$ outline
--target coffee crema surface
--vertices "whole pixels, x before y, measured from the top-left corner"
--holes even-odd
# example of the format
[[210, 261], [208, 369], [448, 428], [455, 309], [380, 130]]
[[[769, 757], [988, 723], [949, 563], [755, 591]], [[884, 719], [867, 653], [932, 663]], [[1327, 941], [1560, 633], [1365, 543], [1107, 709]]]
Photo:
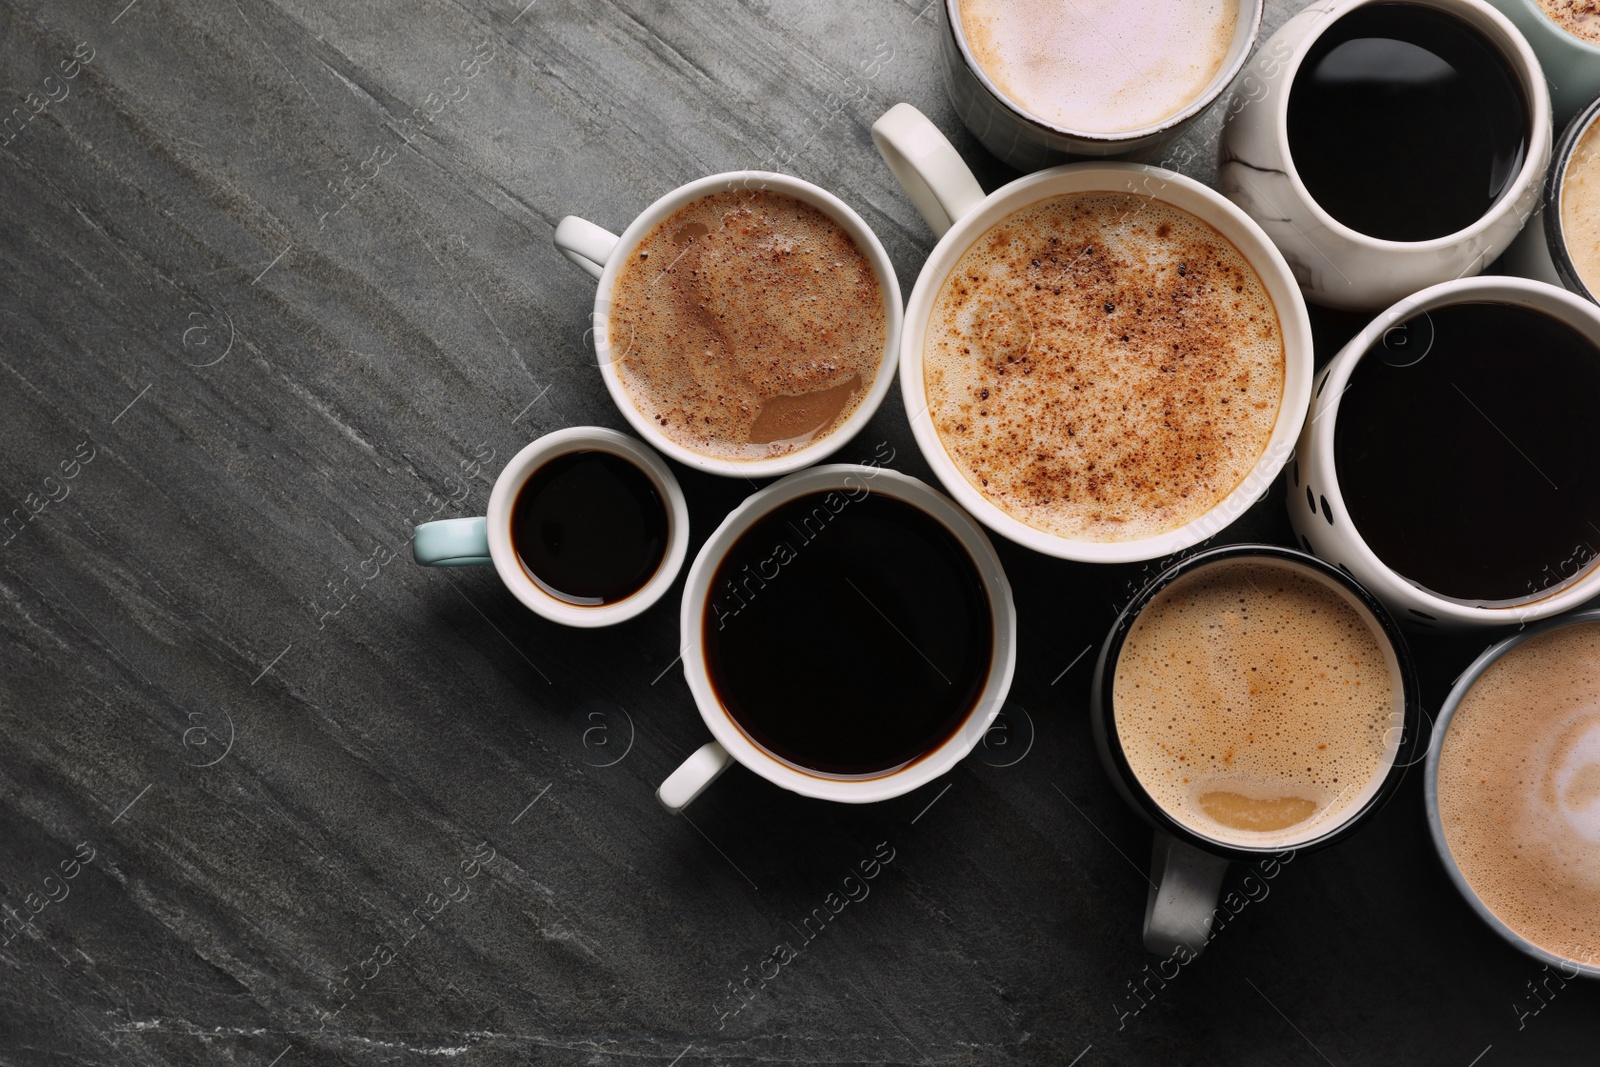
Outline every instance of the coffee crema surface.
[[1278, 314], [1262, 280], [1241, 253], [1211, 225], [1172, 204], [1133, 194], [1093, 192], [1047, 198], [1013, 213], [974, 241], [950, 272], [935, 300], [924, 344], [925, 383], [931, 417], [949, 457], [978, 492], [1022, 523], [1075, 541], [1134, 541], [1176, 529], [1214, 508], [1246, 477], [1265, 452], [1279, 413], [1285, 381], [1285, 348]]
[[1557, 26], [1573, 36], [1590, 43], [1600, 45], [1600, 0], [1537, 0], [1538, 5]]
[[[1569, 158], [1561, 188], [1561, 224], [1563, 241], [1576, 273], [1590, 293], [1600, 297], [1600, 121], [1592, 121], [1577, 142]], [[1600, 26], [1600, 15], [1595, 22]]]
[[627, 256], [613, 287], [607, 335], [623, 386], [636, 408], [673, 442], [696, 453], [722, 460], [758, 460], [784, 455], [821, 439], [852, 415], [870, 389], [886, 353], [887, 321], [884, 292], [869, 260], [841, 225], [824, 212], [791, 196], [767, 189], [720, 192], [691, 202], [666, 218]]
[[1581, 963], [1600, 964], [1600, 623], [1584, 622], [1549, 631], [1517, 645], [1494, 662], [1469, 689], [1450, 722], [1439, 753], [1438, 811], [1450, 851], [1470, 888], [1493, 913], [1521, 937], [1554, 954]]
[[1309, 840], [1333, 829], [1374, 792], [1392, 759], [1388, 736], [1398, 705], [1388, 658], [1366, 617], [1330, 587], [1289, 567], [1250, 560], [1216, 562], [1180, 577], [1151, 600], [1132, 625], [1116, 661], [1112, 697], [1117, 735], [1132, 772], [1151, 797], [1176, 820], [1205, 837], [1245, 845]]
[[1226, 62], [1235, 34], [1239, 6], [1235, 0], [1158, 0], [1116, 5], [1062, 3], [1058, 0], [960, 0], [960, 27], [975, 60], [997, 89], [1022, 110], [1057, 127], [1089, 133], [1120, 133], [1154, 125], [1178, 113], [1203, 94]]

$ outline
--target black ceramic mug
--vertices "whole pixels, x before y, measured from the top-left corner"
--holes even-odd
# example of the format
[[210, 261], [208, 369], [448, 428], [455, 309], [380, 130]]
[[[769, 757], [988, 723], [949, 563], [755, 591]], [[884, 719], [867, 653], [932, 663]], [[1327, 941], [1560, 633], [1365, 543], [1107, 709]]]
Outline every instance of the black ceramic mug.
[[1348, 836], [1391, 795], [1420, 753], [1417, 736], [1420, 699], [1414, 666], [1401, 632], [1384, 606], [1349, 575], [1312, 556], [1279, 546], [1243, 543], [1197, 553], [1160, 572], [1120, 614], [1103, 644], [1092, 683], [1091, 723], [1101, 759], [1121, 795], [1155, 830], [1144, 930], [1145, 948], [1162, 955], [1201, 952], [1218, 926], [1220, 884], [1230, 861], [1272, 864], [1299, 850], [1325, 847]]

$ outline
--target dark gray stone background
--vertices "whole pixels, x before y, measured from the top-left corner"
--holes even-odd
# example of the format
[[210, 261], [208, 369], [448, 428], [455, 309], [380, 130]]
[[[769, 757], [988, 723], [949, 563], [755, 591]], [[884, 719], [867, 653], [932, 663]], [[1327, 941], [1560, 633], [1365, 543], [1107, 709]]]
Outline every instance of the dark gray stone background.
[[[0, 4], [0, 100], [35, 116], [0, 152], [0, 489], [17, 515], [0, 550], [0, 902], [9, 917], [64, 891], [0, 948], [0, 1064], [38, 1064], [547, 1062], [693, 1064], [765, 1061], [1483, 1065], [1595, 1062], [1600, 986], [1558, 983], [1494, 937], [1453, 893], [1427, 840], [1417, 770], [1389, 806], [1346, 845], [1296, 859], [1171, 982], [1149, 980], [1139, 937], [1150, 832], [1114, 795], [1093, 753], [1085, 714], [1092, 654], [1141, 569], [1076, 566], [998, 544], [1019, 599], [1020, 665], [1002, 729], [943, 782], [875, 807], [834, 806], [789, 795], [735, 767], [681, 819], [663, 813], [652, 790], [707, 735], [677, 667], [677, 591], [641, 619], [603, 632], [568, 631], [530, 615], [485, 570], [423, 571], [408, 560], [410, 527], [431, 517], [481, 513], [500, 465], [533, 436], [577, 423], [624, 427], [601, 385], [585, 333], [594, 284], [552, 249], [552, 226], [570, 212], [617, 230], [657, 196], [694, 177], [773, 162], [842, 195], [885, 240], [907, 293], [933, 240], [871, 147], [868, 125], [895, 101], [912, 101], [950, 135], [989, 189], [1010, 179], [954, 120], [935, 66], [935, 19], [925, 0], [814, 3], [527, 0], [217, 0], [7, 0]], [[887, 440], [898, 469], [926, 478], [897, 390], [840, 460], [867, 459]], [[884, 843], [894, 858], [809, 946], [795, 927]], [[698, 544], [751, 485], [681, 471]], [[1485, 640], [1416, 640], [1430, 710]], [[1289, 538], [1277, 492], [1229, 531], [1228, 540]], [[1220, 114], [1210, 114], [1174, 161], [1208, 179]], [[799, 953], [751, 996], [732, 995], [781, 942]], [[1362, 317], [1318, 315], [1320, 360], [1329, 357]], [[72, 880], [44, 883], [83, 842], [92, 858]], [[1292, 5], [1270, 3], [1269, 33]]]

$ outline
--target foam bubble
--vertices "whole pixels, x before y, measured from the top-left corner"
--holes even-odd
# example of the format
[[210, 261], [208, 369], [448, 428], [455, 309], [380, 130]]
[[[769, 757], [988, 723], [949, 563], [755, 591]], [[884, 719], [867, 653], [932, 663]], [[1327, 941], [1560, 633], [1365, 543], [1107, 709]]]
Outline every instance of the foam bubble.
[[1239, 5], [1231, 0], [1155, 0], [1109, 5], [1094, 2], [1061, 4], [1060, 0], [960, 0], [961, 28], [975, 59], [997, 88], [1022, 109], [1057, 126], [1084, 132], [1113, 133], [1150, 126], [1184, 109], [1204, 92], [1226, 62], [1235, 32]]
[[690, 203], [659, 223], [624, 263], [614, 286], [609, 329], [622, 383], [638, 410], [676, 444], [716, 459], [761, 459], [782, 455], [819, 440], [851, 416], [871, 387], [886, 352], [887, 320], [883, 294], [870, 262], [840, 225], [824, 213], [784, 193], [758, 190], [721, 192]]
[[1083, 193], [1050, 198], [1021, 209], [976, 239], [949, 273], [934, 303], [924, 348], [926, 390], [933, 422], [950, 457], [976, 490], [1021, 522], [1063, 537], [1104, 542], [1133, 540], [1173, 530], [1212, 509], [1247, 476], [1265, 451], [1278, 415], [1285, 379], [1285, 353], [1278, 313], [1258, 274], [1232, 244], [1205, 221], [1160, 200], [1123, 193]]
[[1451, 720], [1440, 751], [1438, 795], [1441, 820], [1449, 848], [1470, 887], [1491, 910], [1521, 936], [1557, 955], [1581, 962], [1600, 963], [1600, 622], [1566, 626], [1524, 641], [1496, 661], [1469, 689]]
[[1392, 758], [1394, 740], [1389, 729], [1398, 707], [1388, 656], [1366, 618], [1336, 590], [1289, 567], [1251, 560], [1214, 563], [1179, 579], [1158, 594], [1134, 621], [1117, 661], [1112, 694], [1116, 730], [1131, 769], [1145, 790], [1174, 817], [1200, 834], [1235, 843], [1265, 847], [1302, 842], [1332, 830], [1375, 790]]

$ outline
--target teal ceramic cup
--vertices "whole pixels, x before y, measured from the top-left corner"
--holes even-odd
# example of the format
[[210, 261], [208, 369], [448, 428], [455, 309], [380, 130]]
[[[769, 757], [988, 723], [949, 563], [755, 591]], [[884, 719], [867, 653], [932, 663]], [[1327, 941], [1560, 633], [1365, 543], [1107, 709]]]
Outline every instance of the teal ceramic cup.
[[[492, 566], [509, 590], [527, 607], [550, 621], [581, 628], [609, 626], [633, 618], [651, 607], [670, 589], [686, 558], [690, 522], [685, 497], [674, 474], [661, 457], [644, 444], [622, 433], [599, 427], [573, 427], [549, 433], [523, 448], [507, 465], [493, 484], [486, 516], [438, 520], [415, 527], [412, 543], [413, 557], [419, 565], [439, 567]], [[632, 595], [616, 602], [594, 605], [577, 604], [562, 600], [543, 589], [527, 571], [512, 542], [511, 519], [517, 496], [532, 475], [550, 461], [573, 452], [597, 452], [612, 454], [629, 462], [650, 478], [667, 510], [668, 527], [665, 553], [655, 573]]]
[[1523, 34], [1534, 51], [1544, 71], [1551, 99], [1553, 125], [1559, 130], [1589, 101], [1600, 93], [1600, 47], [1567, 31], [1546, 15], [1538, 0], [1487, 0], [1511, 20]]

